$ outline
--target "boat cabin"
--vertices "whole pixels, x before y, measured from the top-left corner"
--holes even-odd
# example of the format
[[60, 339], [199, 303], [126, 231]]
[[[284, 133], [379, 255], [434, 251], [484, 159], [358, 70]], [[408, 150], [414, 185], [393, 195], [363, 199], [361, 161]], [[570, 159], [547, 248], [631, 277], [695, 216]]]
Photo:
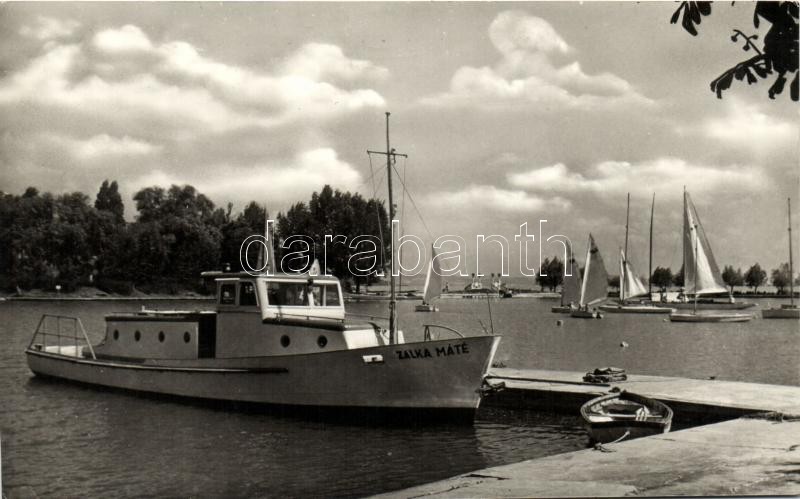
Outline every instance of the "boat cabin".
[[388, 332], [372, 322], [353, 323], [345, 321], [345, 309], [339, 280], [331, 276], [311, 276], [307, 274], [250, 275], [246, 273], [205, 272], [204, 277], [214, 278], [216, 285], [216, 311], [146, 310], [131, 314], [113, 314], [106, 317], [106, 338], [94, 351], [99, 357], [134, 359], [191, 359], [214, 358], [218, 359], [307, 354], [388, 345]]

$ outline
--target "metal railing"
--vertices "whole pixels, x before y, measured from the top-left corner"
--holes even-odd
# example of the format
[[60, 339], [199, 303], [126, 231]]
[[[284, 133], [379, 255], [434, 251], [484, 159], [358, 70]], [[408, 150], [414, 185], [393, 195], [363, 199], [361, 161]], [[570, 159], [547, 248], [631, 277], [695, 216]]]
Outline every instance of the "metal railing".
[[463, 334], [456, 330], [447, 326], [434, 324], [424, 324], [424, 341], [431, 341], [432, 337], [431, 330], [432, 328], [441, 329], [454, 333], [460, 338], [464, 338]]
[[[96, 356], [91, 343], [80, 319], [75, 317], [47, 314], [43, 314], [40, 320], [28, 347], [28, 349], [48, 352], [48, 347], [52, 347], [49, 353], [55, 353], [62, 355], [78, 357], [82, 356], [82, 347], [87, 346], [92, 357], [96, 361]], [[51, 328], [55, 322], [55, 331]]]

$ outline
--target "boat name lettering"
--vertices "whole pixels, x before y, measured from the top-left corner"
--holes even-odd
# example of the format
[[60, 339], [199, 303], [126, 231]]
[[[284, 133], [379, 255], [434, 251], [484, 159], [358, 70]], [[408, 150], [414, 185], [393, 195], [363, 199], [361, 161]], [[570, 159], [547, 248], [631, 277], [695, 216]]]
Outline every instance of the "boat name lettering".
[[440, 357], [455, 355], [468, 354], [469, 350], [467, 343], [459, 343], [455, 344], [449, 344], [446, 346], [436, 347], [433, 353], [429, 348], [397, 350], [396, 353], [399, 360], [410, 359]]

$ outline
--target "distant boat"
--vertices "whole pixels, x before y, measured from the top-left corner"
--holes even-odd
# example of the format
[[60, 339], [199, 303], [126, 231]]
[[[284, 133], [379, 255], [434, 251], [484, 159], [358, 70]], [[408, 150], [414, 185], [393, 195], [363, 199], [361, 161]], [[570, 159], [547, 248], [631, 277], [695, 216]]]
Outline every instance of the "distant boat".
[[[630, 201], [630, 194], [628, 194], [628, 207], [626, 215], [625, 249], [620, 251], [620, 301], [616, 304], [610, 304], [599, 306], [601, 310], [612, 313], [626, 313], [653, 314], [670, 313], [671, 309], [657, 306], [642, 302], [630, 302], [631, 299], [651, 296], [649, 285], [646, 287], [626, 256], [628, 249], [628, 240]], [[651, 259], [650, 267], [652, 268], [652, 218], [653, 212], [651, 207], [650, 251]]]
[[443, 285], [440, 266], [436, 257], [437, 255], [432, 245], [431, 247], [431, 259], [429, 263], [423, 294], [423, 303], [415, 306], [415, 311], [420, 312], [438, 312], [439, 308], [432, 303], [433, 300], [440, 297]]
[[[693, 295], [692, 313], [680, 313], [674, 312], [670, 314], [670, 320], [674, 322], [743, 322], [752, 319], [752, 315], [748, 314], [727, 313], [717, 313], [697, 315], [697, 307], [698, 297], [702, 294], [716, 294], [729, 292], [722, 278], [695, 208], [688, 193], [684, 191], [684, 226], [683, 230], [684, 252], [684, 282], [685, 290], [684, 295]], [[728, 303], [714, 303], [720, 307], [734, 304], [731, 294]], [[668, 305], [675, 308], [689, 308], [673, 302]], [[753, 304], [743, 304], [748, 307]]]
[[590, 233], [585, 267], [584, 271], [578, 308], [570, 312], [571, 317], [580, 318], [602, 318], [601, 314], [590, 307], [606, 299], [608, 295], [608, 276], [603, 261], [602, 257], [592, 235]]
[[790, 292], [790, 304], [779, 307], [762, 310], [762, 318], [767, 319], [775, 319], [779, 318], [792, 319], [800, 319], [800, 309], [794, 303], [794, 290], [793, 285], [794, 279], [792, 250], [791, 217], [791, 199], [787, 199], [789, 227], [788, 225], [790, 280], [789, 278]]
[[580, 411], [589, 432], [592, 443], [608, 443], [669, 432], [674, 412], [666, 405], [659, 401], [625, 391], [618, 393], [614, 393], [590, 400], [581, 407]]
[[575, 259], [571, 245], [568, 241], [566, 244], [567, 254], [567, 258], [560, 297], [560, 305], [551, 308], [551, 312], [556, 313], [569, 313], [576, 308], [576, 305], [580, 300], [582, 281], [580, 270]]

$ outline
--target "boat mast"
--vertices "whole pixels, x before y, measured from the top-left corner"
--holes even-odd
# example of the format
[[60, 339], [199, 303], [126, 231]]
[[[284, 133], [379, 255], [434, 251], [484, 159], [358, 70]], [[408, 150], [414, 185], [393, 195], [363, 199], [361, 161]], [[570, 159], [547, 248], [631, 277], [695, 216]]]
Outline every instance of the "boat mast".
[[688, 220], [687, 213], [687, 209], [686, 188], [684, 184], [683, 191], [683, 233], [681, 238], [682, 240], [682, 254], [683, 262], [682, 266], [683, 274], [682, 279], [683, 283], [682, 286], [684, 290], [684, 296], [687, 288], [686, 275], [687, 271], [686, 266], [686, 236], [688, 228], [686, 225]]
[[694, 265], [694, 284], [695, 288], [694, 293], [694, 314], [698, 313], [697, 312], [697, 307], [698, 285], [698, 270], [697, 266], [698, 254], [698, 248], [699, 238], [697, 233], [697, 229], [698, 225], [694, 223], [692, 230], [694, 231], [695, 245], [694, 252], [695, 250]]
[[655, 193], [653, 193], [653, 198], [651, 206], [650, 232], [649, 237], [649, 263], [648, 286], [648, 299], [652, 301], [652, 279], [653, 271], [652, 267], [653, 245], [653, 223], [654, 207]]
[[625, 245], [623, 263], [622, 270], [620, 278], [620, 288], [621, 302], [624, 303], [625, 301], [625, 283], [628, 269], [627, 265], [628, 251], [628, 243], [629, 221], [630, 197], [630, 193], [628, 193], [627, 196], [626, 224], [625, 227]]
[[586, 287], [587, 283], [587, 278], [589, 274], [591, 255], [591, 233], [587, 247], [586, 261], [584, 271], [579, 302], [579, 306], [583, 307], [584, 303]]
[[[394, 241], [391, 241], [391, 251], [392, 253], [390, 275], [390, 300], [389, 333], [389, 343], [394, 345], [396, 332], [396, 306], [395, 283], [395, 272]], [[385, 113], [386, 119], [386, 150], [387, 168], [388, 190], [389, 215], [390, 225], [395, 217], [395, 213], [393, 201], [392, 174], [392, 156], [393, 152], [390, 146], [389, 123], [390, 111]]]
[[793, 269], [792, 246], [792, 235], [791, 212], [791, 200], [790, 198], [787, 199], [788, 215], [788, 219], [789, 223], [788, 227], [789, 245], [789, 255], [790, 277], [790, 306], [794, 309], [794, 297], [793, 284], [794, 278]]

